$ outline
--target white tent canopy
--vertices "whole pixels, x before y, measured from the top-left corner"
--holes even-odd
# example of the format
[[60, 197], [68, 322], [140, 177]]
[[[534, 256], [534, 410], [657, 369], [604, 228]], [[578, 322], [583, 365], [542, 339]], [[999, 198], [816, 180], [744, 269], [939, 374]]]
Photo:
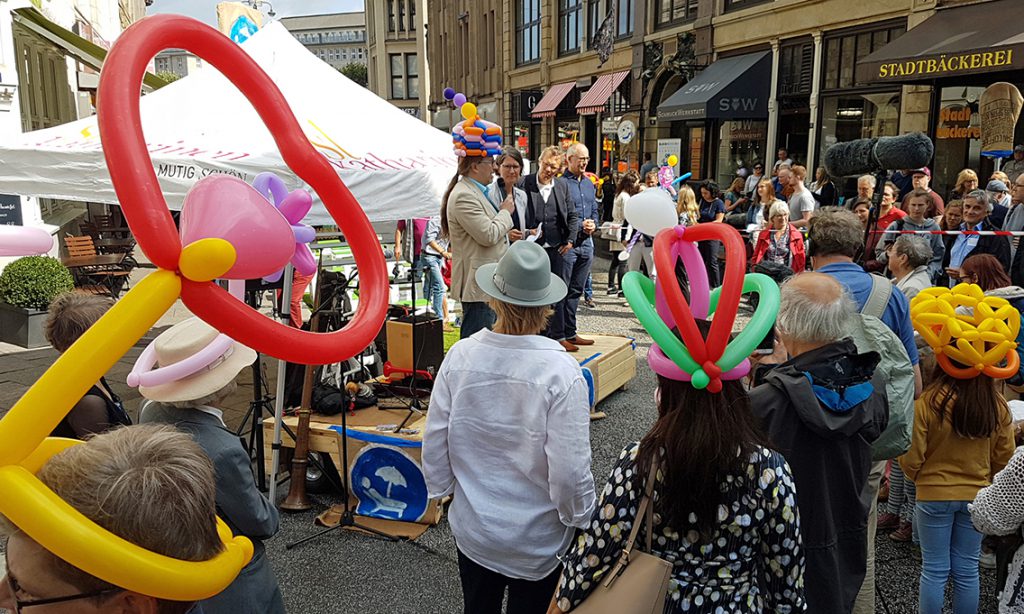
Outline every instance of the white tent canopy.
[[[454, 173], [455, 163], [450, 136], [405, 113], [349, 79], [310, 53], [277, 22], [268, 25], [242, 45], [279, 87], [310, 141], [333, 164], [372, 222], [435, 216], [444, 189]], [[141, 112], [144, 134], [166, 199], [171, 209], [180, 209], [184, 195], [200, 179], [212, 173], [231, 173], [250, 183], [260, 171], [276, 172], [291, 188], [306, 187], [283, 161], [269, 131], [245, 97], [211, 65], [202, 70], [141, 98]], [[95, 116], [52, 128], [27, 133], [0, 146], [0, 193], [117, 204], [106, 165]], [[314, 193], [315, 204], [306, 221], [313, 224], [331, 223], [327, 212]]]

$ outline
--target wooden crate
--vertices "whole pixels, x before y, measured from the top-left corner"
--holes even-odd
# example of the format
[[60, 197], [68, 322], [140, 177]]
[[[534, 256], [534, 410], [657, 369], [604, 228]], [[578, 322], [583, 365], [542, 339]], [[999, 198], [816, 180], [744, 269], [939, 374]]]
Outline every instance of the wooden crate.
[[623, 336], [601, 335], [582, 333], [581, 337], [594, 340], [594, 345], [580, 347], [580, 350], [572, 355], [579, 361], [590, 386], [594, 405], [618, 390], [623, 388], [632, 380], [636, 373], [635, 340]]
[[[355, 462], [364, 447], [383, 442], [379, 447], [395, 450], [396, 458], [406, 457], [420, 471], [420, 448], [415, 446], [421, 443], [426, 420], [424, 416], [414, 415], [404, 428], [419, 431], [412, 434], [399, 434], [377, 431], [377, 425], [398, 425], [407, 417], [408, 409], [381, 409], [372, 407], [359, 410], [347, 417], [347, 425], [351, 435], [348, 442], [349, 452], [348, 462], [342, 462], [342, 448], [341, 415], [327, 416], [312, 414], [310, 423], [309, 450], [329, 454], [338, 471], [349, 471], [351, 480]], [[416, 522], [433, 525], [439, 522], [442, 514], [440, 500], [431, 499]], [[266, 470], [269, 476], [274, 470], [272, 464], [273, 418], [264, 419], [264, 431]], [[294, 441], [286, 430], [282, 429], [282, 448], [294, 448]], [[284, 424], [293, 431], [297, 428], [298, 418], [294, 416], [284, 417]], [[392, 516], [382, 515], [378, 517], [394, 520]], [[392, 440], [393, 446], [383, 440]], [[413, 447], [403, 447], [403, 442]], [[360, 503], [353, 498], [354, 505]]]

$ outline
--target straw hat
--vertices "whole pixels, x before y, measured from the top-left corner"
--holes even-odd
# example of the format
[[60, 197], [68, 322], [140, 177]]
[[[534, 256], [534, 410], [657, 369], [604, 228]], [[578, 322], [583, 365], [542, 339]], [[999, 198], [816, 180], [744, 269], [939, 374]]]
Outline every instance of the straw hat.
[[523, 306], [546, 306], [554, 304], [563, 299], [567, 293], [567, 286], [561, 278], [551, 272], [550, 260], [545, 250], [534, 242], [522, 240], [513, 244], [500, 259], [497, 263], [490, 263], [479, 266], [474, 278], [483, 292], [503, 302]]
[[[159, 402], [181, 402], [200, 399], [216, 392], [230, 383], [242, 369], [253, 363], [257, 355], [255, 351], [235, 341], [225, 354], [196, 373], [175, 381], [153, 386], [139, 386], [140, 394], [148, 399]], [[197, 353], [215, 340], [219, 332], [195, 316], [173, 326], [159, 335], [153, 343], [158, 367], [164, 367], [181, 361]]]

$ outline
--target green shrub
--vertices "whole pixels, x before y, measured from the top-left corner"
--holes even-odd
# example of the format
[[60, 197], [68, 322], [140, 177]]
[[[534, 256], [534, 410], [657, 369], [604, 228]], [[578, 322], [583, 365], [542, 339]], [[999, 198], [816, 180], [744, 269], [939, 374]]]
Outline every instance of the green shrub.
[[27, 309], [45, 310], [57, 295], [74, 289], [74, 280], [68, 269], [58, 260], [45, 256], [29, 256], [18, 259], [6, 266], [0, 276], [0, 300], [8, 304]]

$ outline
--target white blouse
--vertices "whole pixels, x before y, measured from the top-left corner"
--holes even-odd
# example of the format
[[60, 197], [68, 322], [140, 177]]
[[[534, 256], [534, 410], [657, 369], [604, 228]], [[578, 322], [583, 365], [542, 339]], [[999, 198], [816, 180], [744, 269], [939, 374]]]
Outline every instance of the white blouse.
[[434, 384], [422, 449], [422, 465], [430, 498], [454, 494], [449, 513], [449, 522], [460, 552], [481, 566], [514, 579], [539, 580], [554, 572], [575, 528], [586, 526], [595, 505], [595, 490], [591, 467], [588, 389], [577, 361], [566, 353], [559, 343], [546, 337], [503, 335], [485, 329], [455, 344], [445, 357]]

